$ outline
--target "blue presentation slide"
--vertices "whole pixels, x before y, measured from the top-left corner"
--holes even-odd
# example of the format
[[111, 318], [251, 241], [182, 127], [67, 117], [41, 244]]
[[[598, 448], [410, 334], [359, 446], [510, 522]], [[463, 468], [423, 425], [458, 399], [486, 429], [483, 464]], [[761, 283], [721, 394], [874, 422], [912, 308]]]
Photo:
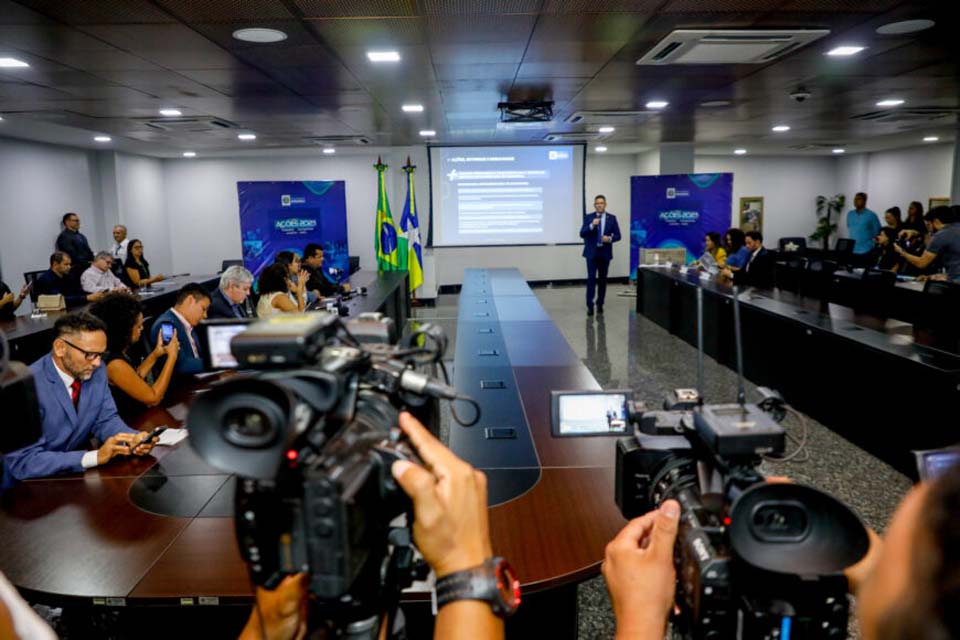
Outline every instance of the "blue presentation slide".
[[582, 148], [571, 146], [502, 146], [498, 147], [432, 147], [432, 173], [434, 240], [435, 245], [534, 244], [578, 242], [583, 207], [582, 166]]

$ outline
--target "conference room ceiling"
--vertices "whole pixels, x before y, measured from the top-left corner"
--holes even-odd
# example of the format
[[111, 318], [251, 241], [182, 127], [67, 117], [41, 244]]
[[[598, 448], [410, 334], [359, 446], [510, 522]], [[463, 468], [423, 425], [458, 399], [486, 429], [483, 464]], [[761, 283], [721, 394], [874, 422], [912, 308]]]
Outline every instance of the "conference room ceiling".
[[[93, 134], [112, 136], [111, 147], [169, 157], [187, 149], [211, 153], [314, 146], [330, 136], [352, 138], [336, 145], [341, 150], [362, 138], [369, 147], [422, 144], [421, 129], [436, 130], [435, 143], [541, 143], [547, 134], [596, 132], [603, 119], [572, 125], [565, 119], [584, 111], [641, 111], [632, 118], [611, 117], [617, 131], [600, 139], [612, 152], [653, 147], [661, 143], [695, 142], [698, 148], [724, 154], [739, 146], [767, 153], [829, 154], [832, 147], [844, 147], [848, 153], [917, 144], [929, 134], [952, 140], [960, 110], [960, 59], [950, 16], [952, 2], [879, 0], [247, 0], [0, 0], [0, 54], [29, 62], [29, 68], [0, 68], [0, 134], [94, 147]], [[829, 35], [768, 64], [679, 64], [648, 66], [635, 63], [675, 29], [828, 29]], [[501, 125], [498, 101], [552, 100], [555, 119], [545, 125]], [[910, 35], [878, 35], [877, 26], [914, 17], [937, 20], [936, 27]], [[283, 30], [288, 39], [274, 44], [254, 44], [233, 39], [233, 31], [250, 26]], [[157, 111], [173, 107], [202, 123], [175, 127]], [[401, 62], [375, 65], [366, 59], [368, 50], [397, 50]], [[850, 58], [826, 57], [825, 51], [847, 43], [868, 47]], [[907, 101], [878, 120], [860, 117], [881, 111], [876, 102], [893, 97]], [[788, 94], [802, 85], [812, 96], [801, 104]], [[661, 113], [645, 109], [650, 99], [670, 102]], [[423, 104], [424, 113], [404, 114], [402, 104]], [[255, 142], [239, 142], [238, 132], [255, 132]], [[789, 124], [791, 131], [779, 134], [770, 131], [777, 124]], [[727, 106], [703, 107], [708, 101], [729, 101]]]

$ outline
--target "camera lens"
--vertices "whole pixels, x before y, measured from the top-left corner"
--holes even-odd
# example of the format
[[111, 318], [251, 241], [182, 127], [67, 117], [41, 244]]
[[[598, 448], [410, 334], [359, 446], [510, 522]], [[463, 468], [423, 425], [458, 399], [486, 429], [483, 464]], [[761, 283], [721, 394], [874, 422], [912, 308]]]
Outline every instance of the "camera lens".
[[807, 511], [802, 505], [791, 502], [768, 502], [757, 505], [753, 514], [753, 523], [752, 532], [760, 541], [795, 541], [800, 540], [807, 534], [809, 529]]

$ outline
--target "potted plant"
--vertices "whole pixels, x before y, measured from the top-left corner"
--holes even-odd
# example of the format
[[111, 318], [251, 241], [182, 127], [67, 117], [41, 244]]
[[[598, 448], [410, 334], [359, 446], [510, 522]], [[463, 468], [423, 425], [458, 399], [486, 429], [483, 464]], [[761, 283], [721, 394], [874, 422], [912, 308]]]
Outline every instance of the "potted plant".
[[818, 220], [817, 226], [813, 234], [809, 235], [811, 240], [821, 240], [823, 249], [828, 250], [831, 235], [837, 230], [838, 225], [835, 220], [843, 209], [845, 202], [845, 196], [842, 194], [838, 194], [831, 198], [824, 196], [818, 196], [816, 200], [816, 213]]

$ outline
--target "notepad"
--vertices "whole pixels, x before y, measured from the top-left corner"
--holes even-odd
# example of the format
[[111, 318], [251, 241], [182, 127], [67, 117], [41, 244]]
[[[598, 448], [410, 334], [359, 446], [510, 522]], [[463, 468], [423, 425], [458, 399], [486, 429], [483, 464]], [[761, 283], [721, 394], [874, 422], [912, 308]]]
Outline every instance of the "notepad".
[[188, 430], [184, 428], [169, 428], [161, 434], [155, 446], [173, 446], [188, 437]]

